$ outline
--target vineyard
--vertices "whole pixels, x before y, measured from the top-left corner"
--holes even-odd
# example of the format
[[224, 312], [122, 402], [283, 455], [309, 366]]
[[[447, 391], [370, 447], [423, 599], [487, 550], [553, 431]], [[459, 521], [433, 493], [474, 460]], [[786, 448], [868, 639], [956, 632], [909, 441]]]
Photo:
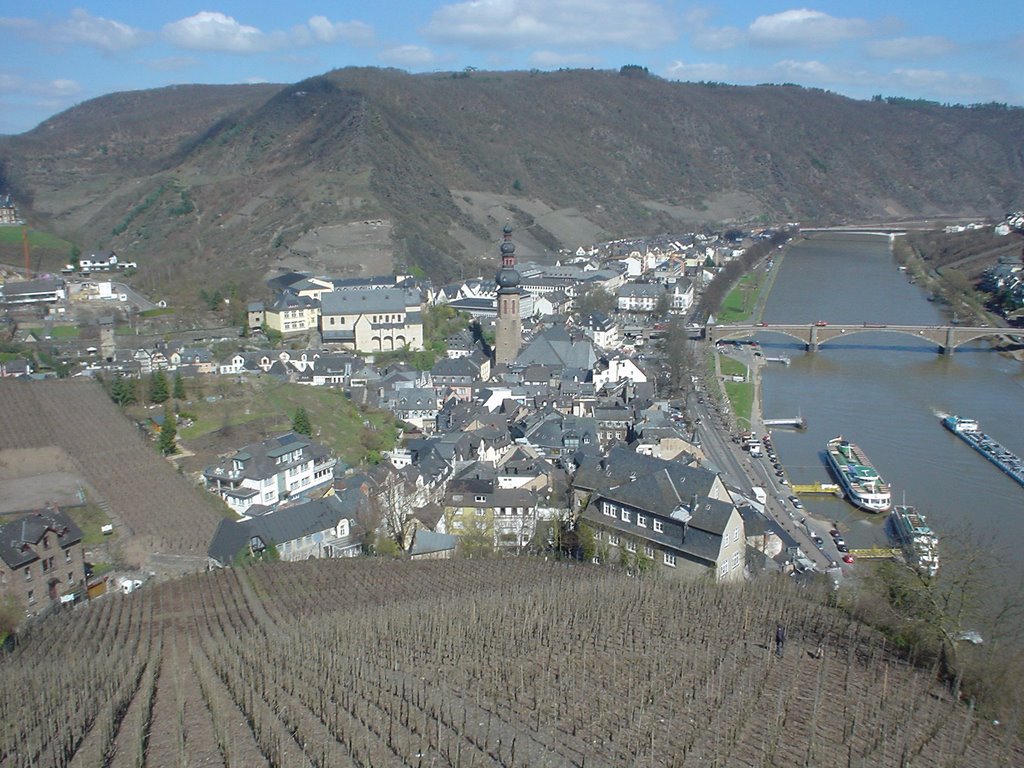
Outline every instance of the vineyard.
[[[114, 595], [35, 625], [0, 665], [0, 766], [461, 766], [991, 766], [1024, 764], [1024, 751], [1010, 723], [999, 727], [978, 718], [934, 683], [934, 677], [901, 661], [879, 635], [781, 583], [763, 582], [737, 588], [638, 580], [600, 569], [520, 559], [492, 561], [412, 562], [360, 560], [271, 564], [188, 576], [128, 596]], [[770, 643], [777, 621], [786, 625], [790, 637], [780, 658]]]
[[4, 422], [0, 434], [0, 452], [12, 449], [60, 449], [68, 458], [72, 468], [96, 490], [121, 526], [128, 543], [126, 554], [130, 561], [140, 566], [151, 553], [185, 557], [182, 562], [205, 562], [205, 552], [220, 517], [209, 499], [158, 455], [152, 444], [130, 423], [96, 383], [71, 380], [53, 380], [29, 383], [0, 378], [0, 410]]

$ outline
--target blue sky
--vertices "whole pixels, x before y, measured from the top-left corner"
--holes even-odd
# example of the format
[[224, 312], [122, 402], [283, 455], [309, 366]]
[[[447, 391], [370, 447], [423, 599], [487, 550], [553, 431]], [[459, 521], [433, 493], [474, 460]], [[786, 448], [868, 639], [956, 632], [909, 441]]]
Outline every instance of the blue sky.
[[995, 101], [1024, 106], [1024, 18], [1012, 3], [981, 0], [970, 5], [936, 2], [879, 2], [872, 0], [772, 4], [733, 0], [688, 3], [675, 0], [470, 0], [464, 3], [423, 0], [378, 0], [371, 2], [212, 0], [201, 2], [8, 0], [0, 10], [0, 133], [18, 133], [75, 104], [106, 93], [188, 83], [293, 82], [343, 66], [391, 66], [415, 72], [497, 69], [617, 68], [624, 64], [640, 64], [666, 79], [752, 84], [789, 82], [864, 99], [879, 94], [965, 104]]

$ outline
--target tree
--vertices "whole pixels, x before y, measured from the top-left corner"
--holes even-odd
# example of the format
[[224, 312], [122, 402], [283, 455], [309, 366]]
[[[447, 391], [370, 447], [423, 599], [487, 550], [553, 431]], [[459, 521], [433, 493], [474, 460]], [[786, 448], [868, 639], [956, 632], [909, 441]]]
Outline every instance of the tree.
[[[973, 685], [980, 684], [976, 677], [971, 679], [972, 654], [966, 653], [977, 633], [983, 638], [987, 652], [998, 655], [1015, 636], [1024, 608], [1020, 586], [1005, 590], [993, 590], [991, 585], [1002, 582], [1005, 566], [994, 553], [997, 549], [994, 542], [981, 543], [970, 532], [962, 531], [957, 535], [943, 536], [943, 566], [936, 578], [906, 562], [886, 562], [879, 565], [867, 583], [868, 591], [861, 609], [868, 621], [885, 625], [896, 638], [919, 654], [934, 654], [940, 676], [957, 696], [966, 680]], [[992, 688], [994, 681], [988, 680], [981, 684]]]
[[136, 380], [117, 375], [112, 383], [110, 393], [112, 400], [118, 405], [122, 407], [136, 402]]
[[653, 313], [655, 317], [663, 318], [668, 315], [672, 305], [672, 294], [665, 290], [657, 299]]
[[303, 406], [299, 406], [293, 415], [292, 424], [292, 430], [297, 433], [308, 437], [312, 435], [312, 426], [309, 415]]
[[576, 310], [579, 315], [584, 316], [593, 312], [610, 313], [615, 309], [617, 301], [615, 296], [600, 286], [592, 286], [576, 297], [574, 304]]
[[173, 397], [178, 400], [185, 400], [187, 396], [184, 381], [180, 371], [176, 371], [173, 382]]
[[149, 386], [149, 401], [155, 404], [161, 404], [167, 401], [170, 397], [168, 382], [165, 373], [161, 370], [157, 370], [150, 375]]
[[411, 549], [415, 539], [416, 521], [413, 515], [411, 503], [406, 493], [406, 488], [401, 476], [388, 471], [376, 488], [371, 491], [369, 496], [370, 502], [373, 506], [372, 517], [379, 518], [382, 532], [396, 546], [399, 553], [404, 554]]
[[177, 433], [176, 426], [176, 416], [169, 401], [164, 406], [164, 417], [159, 436], [158, 442], [158, 446], [161, 453], [166, 456], [171, 455], [177, 452], [176, 437]]

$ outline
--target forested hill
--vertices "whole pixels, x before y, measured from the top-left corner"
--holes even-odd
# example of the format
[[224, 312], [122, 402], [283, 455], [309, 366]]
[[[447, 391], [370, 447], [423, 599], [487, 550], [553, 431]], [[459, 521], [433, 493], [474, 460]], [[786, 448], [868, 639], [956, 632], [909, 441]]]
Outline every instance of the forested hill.
[[[253, 284], [275, 266], [331, 267], [348, 257], [354, 269], [380, 251], [377, 266], [416, 264], [435, 277], [449, 276], [492, 249], [502, 222], [513, 219], [522, 256], [540, 256], [606, 236], [678, 231], [704, 224], [778, 222], [828, 223], [879, 218], [998, 215], [1022, 206], [1024, 110], [998, 106], [954, 107], [898, 100], [857, 101], [819, 90], [773, 85], [750, 87], [670, 82], [635, 71], [469, 72], [416, 75], [382, 69], [344, 69], [292, 85], [186, 86], [104, 96], [62, 113], [23, 135], [0, 138], [0, 185], [13, 193], [33, 224], [49, 227], [88, 250], [111, 248], [144, 266], [151, 275], [199, 285], [213, 279]], [[364, 222], [374, 222], [376, 242], [368, 244]]]

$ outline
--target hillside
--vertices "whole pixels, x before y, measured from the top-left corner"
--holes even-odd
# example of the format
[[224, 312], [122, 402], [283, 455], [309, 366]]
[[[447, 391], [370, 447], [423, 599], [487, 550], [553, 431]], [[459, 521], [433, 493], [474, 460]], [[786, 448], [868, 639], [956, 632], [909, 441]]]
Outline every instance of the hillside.
[[960, 108], [913, 102], [861, 102], [818, 90], [770, 85], [751, 87], [673, 82], [597, 71], [409, 75], [395, 70], [344, 69], [288, 86], [190, 86], [106, 96], [71, 109], [25, 134], [0, 140], [0, 185], [12, 190], [33, 221], [89, 249], [111, 248], [143, 265], [137, 280], [144, 289], [173, 285], [180, 300], [212, 281], [252, 288], [279, 267], [359, 274], [416, 266], [437, 278], [479, 269], [481, 255], [493, 262], [497, 229], [511, 217], [521, 258], [550, 258], [557, 249], [614, 236], [684, 230], [707, 224], [799, 221], [816, 224], [884, 218], [999, 215], [1024, 205], [1017, 180], [1024, 169], [1024, 110], [994, 107]]
[[74, 474], [94, 498], [111, 516], [124, 547], [125, 562], [165, 574], [205, 567], [205, 553], [221, 515], [218, 502], [197, 489], [186, 477], [177, 473], [115, 405], [97, 382], [74, 379], [28, 382], [0, 378], [0, 401], [3, 405], [3, 427], [0, 431], [0, 478], [10, 480], [58, 470]]
[[[982, 719], [896, 655], [881, 636], [816, 603], [784, 581], [726, 588], [704, 583], [679, 584], [628, 578], [612, 570], [520, 559], [496, 561], [402, 562], [363, 559], [273, 564], [190, 576], [49, 618], [0, 659], [0, 686], [19, 695], [0, 697], [0, 764], [43, 766], [87, 765], [346, 766], [798, 766], [1021, 765], [1024, 755], [1012, 721], [997, 726]], [[781, 659], [768, 646], [778, 621], [786, 625], [789, 636]]]

